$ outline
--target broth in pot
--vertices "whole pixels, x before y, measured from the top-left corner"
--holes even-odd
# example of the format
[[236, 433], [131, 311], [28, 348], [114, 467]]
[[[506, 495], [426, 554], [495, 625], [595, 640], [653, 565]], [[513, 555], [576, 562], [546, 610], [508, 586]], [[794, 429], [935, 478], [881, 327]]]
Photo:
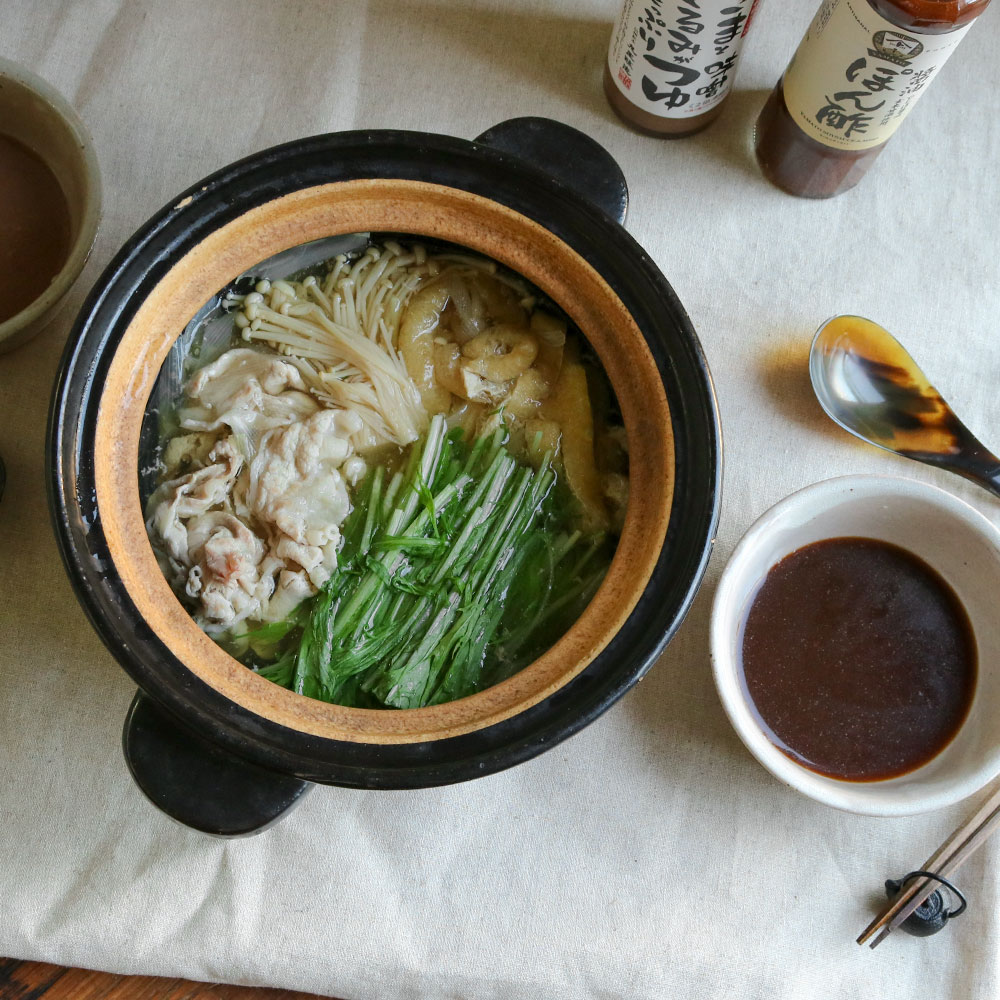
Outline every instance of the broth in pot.
[[512, 675], [551, 646], [590, 603], [610, 563], [628, 502], [628, 448], [616, 401], [594, 353], [561, 311], [530, 285], [487, 259], [447, 246], [433, 249], [388, 238], [306, 272], [231, 289], [224, 302], [232, 317], [232, 343], [216, 357], [193, 351], [183, 395], [160, 418], [160, 477], [146, 505], [147, 528], [163, 572], [198, 624], [252, 670], [303, 695], [350, 706], [408, 708], [437, 704], [475, 693]]

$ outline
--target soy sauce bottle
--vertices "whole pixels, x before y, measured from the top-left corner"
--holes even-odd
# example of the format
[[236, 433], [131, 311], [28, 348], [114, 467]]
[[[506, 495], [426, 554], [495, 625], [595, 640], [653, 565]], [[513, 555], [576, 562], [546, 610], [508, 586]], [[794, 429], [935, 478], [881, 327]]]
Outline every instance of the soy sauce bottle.
[[613, 30], [604, 71], [604, 92], [614, 112], [636, 131], [660, 137], [677, 138], [696, 133], [714, 121], [730, 91], [743, 44], [759, 0], [625, 0]]
[[755, 128], [755, 152], [764, 175], [778, 187], [796, 196], [829, 198], [853, 187], [861, 178], [990, 0], [824, 0], [786, 71], [763, 108]]

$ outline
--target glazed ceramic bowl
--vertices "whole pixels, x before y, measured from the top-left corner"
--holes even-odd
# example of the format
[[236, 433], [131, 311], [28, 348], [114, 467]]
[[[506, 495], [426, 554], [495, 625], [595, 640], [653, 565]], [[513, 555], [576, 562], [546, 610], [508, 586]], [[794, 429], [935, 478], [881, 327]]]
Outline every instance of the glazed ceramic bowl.
[[[995, 595], [1000, 587], [1000, 531], [973, 508], [945, 491], [918, 481], [895, 477], [847, 476], [816, 483], [784, 499], [765, 513], [744, 535], [723, 572], [714, 601], [711, 626], [713, 670], [720, 698], [734, 728], [749, 750], [775, 777], [815, 800], [850, 812], [887, 816], [914, 814], [947, 806], [971, 795], [1000, 774], [1000, 731], [995, 724], [1000, 710], [1000, 632], [996, 627]], [[816, 541], [837, 537], [862, 537], [882, 540], [910, 551], [930, 566], [950, 585], [968, 613], [977, 646], [978, 674], [973, 702], [964, 723], [950, 743], [926, 765], [893, 779], [862, 782], [838, 780], [812, 771], [785, 754], [766, 736], [739, 674], [741, 628], [756, 593], [770, 569], [787, 555]]]
[[[593, 141], [563, 126], [521, 120], [486, 134], [499, 147], [416, 133], [370, 132], [314, 137], [258, 154], [195, 185], [138, 232], [100, 279], [71, 338], [55, 397], [51, 429], [53, 508], [64, 557], [82, 603], [104, 640], [154, 704], [140, 700], [126, 729], [126, 755], [143, 789], [168, 812], [204, 829], [233, 833], [233, 824], [191, 815], [189, 790], [173, 796], [156, 740], [170, 738], [174, 760], [185, 754], [192, 735], [205, 739], [199, 750], [228, 755], [294, 779], [278, 783], [281, 801], [297, 797], [300, 779], [366, 787], [413, 787], [461, 780], [499, 770], [539, 753], [592, 720], [631, 686], [655, 660], [685, 614], [703, 573], [714, 535], [718, 506], [719, 455], [715, 404], [706, 366], [690, 323], [665, 280], [618, 223], [593, 202], [623, 212], [625, 191], [613, 161]], [[371, 711], [320, 703], [273, 685], [232, 659], [196, 626], [160, 574], [145, 532], [139, 489], [142, 427], [157, 376], [180, 332], [203, 305], [237, 276], [277, 253], [322, 237], [364, 232], [405, 234], [459, 245], [497, 260], [530, 280], [564, 309], [597, 351], [620, 402], [631, 453], [631, 499], [619, 546], [605, 581], [580, 620], [545, 654], [511, 679], [466, 699], [417, 710]], [[560, 147], [581, 142], [590, 162], [605, 165], [580, 192], [534, 168], [514, 152], [531, 154], [553, 129]], [[181, 741], [164, 724], [181, 722]], [[253, 788], [268, 784], [254, 771]]]
[[0, 323], [0, 353], [18, 346], [40, 331], [53, 316], [66, 294], [81, 272], [95, 240], [100, 215], [101, 191], [98, 165], [92, 141], [84, 124], [70, 104], [44, 80], [15, 63], [0, 58], [0, 131], [16, 139], [39, 155], [53, 172], [65, 195], [70, 214], [71, 236], [70, 249], [64, 265], [43, 293], [20, 312]]

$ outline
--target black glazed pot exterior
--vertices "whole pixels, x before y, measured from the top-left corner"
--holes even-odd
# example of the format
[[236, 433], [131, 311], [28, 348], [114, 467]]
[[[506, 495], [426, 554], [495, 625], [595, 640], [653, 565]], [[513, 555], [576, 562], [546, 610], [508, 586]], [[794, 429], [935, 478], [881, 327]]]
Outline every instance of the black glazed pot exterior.
[[[620, 171], [607, 153], [580, 132], [539, 118], [499, 124], [483, 136], [501, 148], [439, 135], [396, 131], [349, 132], [311, 137], [266, 150], [223, 169], [192, 188], [143, 226], [109, 265], [88, 298], [71, 334], [54, 394], [49, 423], [48, 482], [52, 512], [63, 558], [81, 604], [106, 645], [159, 710], [198, 736], [262, 768], [309, 781], [364, 788], [412, 788], [439, 785], [489, 774], [529, 759], [583, 728], [623, 695], [651, 666], [678, 628], [700, 585], [714, 541], [720, 500], [721, 456], [716, 404], [708, 368], [690, 321], [666, 280], [637, 243], [608, 212], [623, 216], [626, 194]], [[147, 294], [175, 261], [214, 230], [258, 205], [304, 187], [363, 177], [431, 181], [492, 199], [540, 223], [584, 257], [617, 293], [646, 337], [662, 378], [672, 417], [676, 463], [673, 503], [666, 539], [648, 586], [621, 630], [591, 664], [551, 697], [505, 721], [474, 733], [426, 743], [382, 745], [341, 742], [290, 730], [244, 709], [199, 680], [170, 652], [141, 618], [111, 563], [97, 508], [92, 457], [100, 389], [118, 341]], [[536, 168], [516, 154], [537, 152], [549, 126], [574, 187]], [[278, 779], [273, 820], [291, 791]], [[222, 825], [210, 832], [247, 832]], [[577, 170], [582, 157], [593, 169]]]

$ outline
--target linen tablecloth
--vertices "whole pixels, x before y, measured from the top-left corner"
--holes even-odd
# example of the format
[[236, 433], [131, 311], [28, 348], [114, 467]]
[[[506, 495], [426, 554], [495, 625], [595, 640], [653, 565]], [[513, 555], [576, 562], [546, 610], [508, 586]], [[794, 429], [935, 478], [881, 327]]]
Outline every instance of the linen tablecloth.
[[[772, 502], [813, 480], [850, 472], [896, 473], [942, 485], [996, 520], [1000, 505], [963, 481], [871, 449], [834, 428], [811, 397], [804, 362], [811, 333], [831, 313], [860, 312], [896, 331], [976, 434], [998, 446], [1000, 136], [992, 78], [1000, 36], [1000, 11], [985, 13], [859, 188], [829, 202], [794, 200], [763, 181], [750, 153], [751, 124], [815, 11], [815, 0], [765, 0], [748, 41], [735, 92], [719, 121], [697, 137], [667, 143], [628, 132], [607, 107], [599, 83], [616, 0], [389, 0], [249, 2], [238, 0], [5, 0], [0, 15], [0, 52], [46, 77], [75, 104], [92, 130], [103, 171], [106, 210], [95, 252], [63, 315], [37, 340], [0, 360], [0, 451], [8, 465], [8, 485], [0, 513], [0, 954], [101, 969], [299, 988], [356, 1000], [419, 998], [906, 997], [993, 998], [1000, 993], [997, 850], [989, 846], [961, 872], [971, 910], [941, 936], [920, 940], [897, 934], [873, 954], [853, 943], [879, 902], [881, 880], [914, 868], [971, 809], [971, 802], [929, 816], [883, 820], [840, 814], [775, 782], [746, 752], [724, 718], [710, 676], [707, 629], [715, 583], [737, 538]], [[43, 470], [46, 409], [59, 356], [86, 289], [129, 234], [176, 193], [235, 158], [302, 135], [358, 127], [414, 128], [470, 137], [517, 114], [553, 116], [595, 136], [621, 163], [632, 191], [628, 227], [672, 282], [698, 330], [716, 381], [725, 441], [724, 501], [718, 543], [704, 586], [679, 635], [644, 681], [593, 726], [536, 760], [482, 780], [442, 789], [394, 793], [319, 788], [281, 824], [257, 838], [224, 843], [180, 828], [148, 805], [127, 775], [118, 744], [122, 718], [135, 688], [90, 630], [63, 573], [46, 510]]]

